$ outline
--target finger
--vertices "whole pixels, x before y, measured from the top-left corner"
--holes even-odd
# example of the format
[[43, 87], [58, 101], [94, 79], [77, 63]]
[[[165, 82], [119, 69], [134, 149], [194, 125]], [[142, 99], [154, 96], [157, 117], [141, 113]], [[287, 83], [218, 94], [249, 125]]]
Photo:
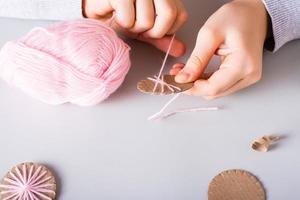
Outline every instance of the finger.
[[170, 0], [154, 0], [154, 3], [157, 16], [156, 15], [155, 22], [153, 28], [146, 32], [144, 34], [145, 37], [157, 38], [161, 38], [166, 35], [166, 34], [170, 29], [173, 25], [176, 19], [177, 13], [177, 9], [176, 5], [172, 4]]
[[227, 58], [224, 56], [220, 56], [220, 61], [223, 62], [225, 62], [223, 61]]
[[202, 98], [208, 99], [206, 100], [210, 100], [222, 97], [227, 96], [234, 93], [247, 87], [253, 84], [253, 82], [252, 82], [248, 79], [243, 79], [239, 81], [233, 86], [229, 89], [222, 93], [218, 95], [212, 96], [205, 96]]
[[181, 68], [172, 68], [169, 72], [170, 75], [177, 75], [181, 70]]
[[222, 38], [214, 32], [203, 29], [201, 29], [198, 35], [196, 45], [184, 69], [176, 76], [176, 80], [178, 83], [182, 83], [191, 82], [197, 80], [204, 71], [219, 45], [222, 43]]
[[[166, 52], [168, 49], [172, 36], [166, 36], [160, 39], [146, 38], [141, 35], [140, 35], [136, 38], [141, 41], [146, 42], [154, 46], [160, 50]], [[185, 44], [180, 40], [177, 38], [175, 38], [173, 42], [172, 47], [170, 51], [170, 55], [176, 57], [183, 56], [186, 50]]]
[[[140, 41], [145, 42], [152, 45], [153, 46], [162, 51], [167, 52], [169, 46], [173, 36], [166, 36], [160, 39], [148, 38], [147, 38], [140, 34], [130, 32], [130, 31], [123, 29], [118, 29], [117, 27], [117, 29], [128, 37], [132, 39], [136, 39]], [[175, 57], [179, 57], [185, 54], [186, 48], [185, 44], [179, 39], [175, 37], [170, 51], [170, 55]]]
[[177, 63], [173, 65], [172, 68], [173, 69], [177, 68], [181, 69], [184, 68], [185, 64], [183, 63]]
[[221, 65], [220, 69], [213, 73], [211, 77], [209, 79], [205, 80], [200, 79], [194, 83], [194, 87], [189, 91], [190, 94], [200, 96], [217, 96], [219, 95], [230, 88], [243, 78], [243, 73], [237, 68], [231, 66], [227, 66]]
[[[181, 63], [177, 63], [173, 65], [170, 71], [170, 75], [177, 75], [182, 69], [183, 67], [184, 69], [185, 64]], [[203, 73], [201, 76], [202, 79], [208, 79], [213, 73], [214, 72], [209, 72], [207, 73]]]
[[176, 75], [184, 68], [185, 64], [181, 63], [177, 63], [173, 65], [169, 72], [170, 75]]
[[188, 19], [188, 15], [186, 9], [185, 10], [184, 6], [181, 1], [177, 1], [178, 3], [177, 8], [178, 12], [177, 17], [175, 21], [175, 22], [171, 28], [168, 32], [169, 33], [166, 33], [170, 35], [176, 33], [183, 25], [187, 20]]
[[141, 33], [146, 31], [152, 28], [154, 24], [155, 16], [155, 12], [154, 7], [153, 0], [136, 0], [135, 8], [136, 12], [136, 19], [135, 23], [133, 27], [130, 31], [137, 33]]
[[135, 13], [134, 0], [122, 0], [120, 1], [116, 1], [116, 3], [112, 4], [112, 6], [115, 10], [116, 14], [116, 22], [122, 27], [127, 29], [131, 28], [134, 24], [135, 20]]
[[[180, 69], [176, 68], [172, 69], [171, 69], [169, 73], [171, 75], [177, 75], [180, 71]], [[201, 79], [207, 79], [213, 74], [211, 73], [204, 73], [201, 75]], [[190, 95], [192, 94], [188, 93], [186, 94], [190, 94]]]
[[[83, 1], [83, 6], [82, 4], [83, 10], [83, 15], [88, 18], [103, 20], [109, 18], [114, 10], [109, 1], [89, 1], [85, 0], [87, 1]], [[97, 9], [100, 8], [102, 9]]]
[[204, 96], [204, 98], [209, 100], [225, 96], [229, 95], [247, 87], [248, 87], [253, 84], [257, 82], [261, 79], [261, 74], [255, 76], [251, 75], [246, 76], [245, 78], [239, 81], [234, 85], [232, 87], [225, 91], [220, 94], [212, 96]]
[[[200, 78], [205, 80], [209, 79], [212, 74], [213, 73], [202, 73]], [[171, 69], [169, 73], [171, 75], [176, 75], [181, 71], [177, 68], [173, 69]], [[193, 94], [189, 91], [191, 90], [189, 90], [185, 92], [185, 94], [192, 95], [196, 96], [194, 95], [196, 94]]]
[[219, 56], [226, 56], [234, 52], [233, 51], [231, 48], [230, 48], [225, 44], [221, 44], [217, 50], [216, 50], [215, 54]]

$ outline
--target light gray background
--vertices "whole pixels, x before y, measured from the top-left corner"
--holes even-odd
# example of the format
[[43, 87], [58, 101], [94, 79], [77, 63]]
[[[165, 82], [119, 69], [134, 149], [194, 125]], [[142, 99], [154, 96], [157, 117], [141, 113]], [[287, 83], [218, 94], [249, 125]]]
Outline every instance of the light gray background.
[[[221, 171], [233, 168], [239, 168], [248, 170], [259, 177], [265, 186], [269, 200], [280, 200], [284, 199], [295, 200], [300, 199], [300, 163], [299, 159], [300, 145], [299, 131], [300, 93], [300, 41], [290, 43], [275, 54], [265, 53], [263, 80], [254, 86], [228, 97], [209, 102], [196, 97], [182, 97], [173, 104], [171, 108], [215, 105], [224, 107], [222, 111], [181, 114], [161, 122], [150, 122], [145, 119], [158, 110], [170, 97], [147, 96], [136, 91], [136, 84], [139, 79], [156, 73], [162, 61], [164, 54], [142, 43], [128, 41], [132, 47], [132, 68], [123, 86], [105, 102], [95, 107], [83, 108], [71, 105], [51, 106], [39, 102], [25, 95], [17, 89], [11, 88], [2, 81], [0, 83], [0, 134], [1, 140], [0, 175], [4, 175], [12, 166], [20, 162], [31, 161], [44, 163], [56, 172], [60, 189], [58, 199], [63, 200], [101, 199], [108, 200], [201, 200], [207, 199], [207, 191], [210, 180]], [[207, 18], [224, 2], [220, 1], [207, 1], [185, 0], [190, 16], [189, 22], [179, 34], [188, 44], [188, 54], [192, 50], [198, 30]], [[35, 26], [49, 24], [50, 22], [29, 21], [1, 19], [0, 45], [25, 33]], [[249, 145], [253, 139], [264, 134], [282, 134], [288, 136], [273, 151], [263, 154], [252, 151]], [[169, 65], [177, 61], [185, 61], [187, 57], [169, 60]]]

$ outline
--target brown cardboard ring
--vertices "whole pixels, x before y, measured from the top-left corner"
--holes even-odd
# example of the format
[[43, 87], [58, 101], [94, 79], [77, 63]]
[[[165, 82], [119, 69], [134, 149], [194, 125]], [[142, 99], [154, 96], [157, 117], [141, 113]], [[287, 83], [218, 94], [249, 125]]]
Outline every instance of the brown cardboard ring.
[[256, 151], [261, 152], [265, 152], [269, 151], [269, 150], [274, 143], [282, 139], [284, 137], [280, 136], [272, 136], [274, 135], [266, 136], [268, 135], [261, 137], [254, 140], [251, 145], [251, 148]]
[[234, 169], [230, 170], [224, 171], [219, 174], [215, 177], [214, 177], [209, 186], [208, 195], [208, 200], [266, 200], [266, 195], [265, 190], [262, 184], [254, 175], [249, 172], [242, 170]]

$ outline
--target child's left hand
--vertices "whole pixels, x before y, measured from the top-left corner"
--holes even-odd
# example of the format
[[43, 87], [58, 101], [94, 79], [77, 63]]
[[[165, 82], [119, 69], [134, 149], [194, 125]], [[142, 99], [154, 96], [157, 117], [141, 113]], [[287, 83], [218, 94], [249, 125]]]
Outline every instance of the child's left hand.
[[[123, 33], [128, 37], [152, 44], [154, 46], [163, 51], [167, 51], [170, 42], [173, 34], [178, 31], [187, 20], [187, 13], [181, 0], [82, 0], [83, 8], [83, 13], [85, 17], [106, 21], [110, 19], [115, 12], [115, 18], [114, 23], [111, 24], [114, 29]], [[170, 55], [178, 57], [184, 54], [185, 50], [185, 46], [183, 42], [176, 38], [175, 38], [171, 52], [170, 50]]]
[[[261, 0], [235, 0], [225, 5], [212, 15], [201, 29], [198, 35], [196, 46], [190, 58], [185, 66], [182, 64], [176, 64], [170, 72], [171, 74], [176, 75], [176, 81], [182, 83], [196, 81], [194, 87], [186, 93], [193, 95], [201, 96], [207, 99], [212, 99], [230, 94], [248, 86], [260, 80], [262, 72], [262, 65], [263, 47], [267, 32], [267, 13]], [[211, 75], [209, 79], [199, 79], [214, 54], [219, 55], [222, 62], [218, 70]]]

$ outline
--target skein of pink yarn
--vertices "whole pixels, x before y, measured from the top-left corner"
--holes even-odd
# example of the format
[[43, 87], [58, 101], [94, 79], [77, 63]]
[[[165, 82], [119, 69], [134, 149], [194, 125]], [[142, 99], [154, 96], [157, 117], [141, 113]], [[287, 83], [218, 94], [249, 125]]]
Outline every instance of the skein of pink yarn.
[[18, 40], [6, 43], [0, 53], [0, 77], [10, 84], [19, 88], [29, 95], [46, 103], [56, 105], [66, 103], [71, 103], [83, 106], [88, 106], [97, 104], [104, 100], [118, 88], [122, 83], [130, 67], [129, 46], [118, 37], [114, 30], [99, 21], [84, 19], [80, 20], [58, 23], [45, 28], [35, 28], [26, 35]]

